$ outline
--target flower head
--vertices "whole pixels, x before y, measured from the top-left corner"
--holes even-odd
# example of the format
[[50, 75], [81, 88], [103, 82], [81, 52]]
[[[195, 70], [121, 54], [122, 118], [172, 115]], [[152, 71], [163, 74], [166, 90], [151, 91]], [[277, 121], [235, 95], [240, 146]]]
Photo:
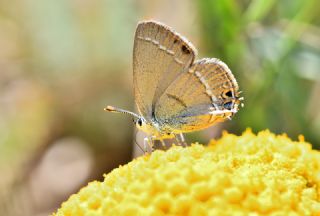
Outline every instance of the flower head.
[[68, 199], [57, 212], [55, 216], [88, 215], [246, 215], [250, 213], [268, 215], [320, 215], [320, 152], [311, 149], [311, 145], [305, 142], [301, 135], [298, 142], [292, 141], [285, 135], [276, 136], [268, 131], [262, 131], [256, 135], [248, 130], [240, 136], [225, 133], [221, 139], [212, 141], [207, 148], [196, 143], [187, 148], [173, 147], [167, 151], [155, 151], [150, 155], [146, 155], [114, 170], [106, 175], [103, 182], [92, 182]]

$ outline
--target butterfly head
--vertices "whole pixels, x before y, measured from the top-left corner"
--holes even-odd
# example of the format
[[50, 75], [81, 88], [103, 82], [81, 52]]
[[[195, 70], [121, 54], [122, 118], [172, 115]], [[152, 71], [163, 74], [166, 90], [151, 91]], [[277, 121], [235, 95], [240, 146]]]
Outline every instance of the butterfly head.
[[149, 122], [142, 116], [137, 114], [130, 111], [125, 110], [111, 106], [107, 106], [104, 110], [109, 112], [120, 113], [126, 114], [131, 116], [135, 125], [138, 129], [143, 131], [147, 133], [147, 134], [151, 134], [157, 136], [159, 136], [159, 130], [157, 124], [154, 122]]
[[141, 116], [137, 117], [139, 118], [134, 118], [133, 121], [137, 128], [143, 130], [147, 127], [147, 121]]

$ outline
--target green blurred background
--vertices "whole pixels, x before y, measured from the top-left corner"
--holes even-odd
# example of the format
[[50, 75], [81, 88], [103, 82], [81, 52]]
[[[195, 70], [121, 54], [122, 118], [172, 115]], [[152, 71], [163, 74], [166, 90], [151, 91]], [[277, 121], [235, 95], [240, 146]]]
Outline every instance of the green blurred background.
[[320, 148], [320, 12], [317, 0], [201, 0], [197, 1], [187, 0], [128, 0], [124, 1], [110, 0], [39, 0], [15, 1], [0, 0], [0, 206], [0, 215], [47, 215], [58, 207], [63, 200], [93, 179], [102, 180], [102, 174], [132, 159], [134, 148], [133, 140], [142, 138], [135, 130], [129, 117], [103, 112], [103, 108], [108, 104], [134, 111], [134, 102], [132, 88], [132, 52], [134, 31], [138, 21], [145, 19], [154, 19], [165, 23], [187, 37], [199, 50], [199, 57], [217, 57], [227, 63], [235, 75], [243, 92], [245, 107], [241, 109], [232, 121], [217, 125], [205, 131], [188, 135], [188, 142], [198, 140], [206, 144], [210, 138], [218, 138], [223, 129], [238, 134], [250, 126], [254, 132], [267, 128], [276, 133], [286, 133], [295, 140], [300, 133], [316, 148]]

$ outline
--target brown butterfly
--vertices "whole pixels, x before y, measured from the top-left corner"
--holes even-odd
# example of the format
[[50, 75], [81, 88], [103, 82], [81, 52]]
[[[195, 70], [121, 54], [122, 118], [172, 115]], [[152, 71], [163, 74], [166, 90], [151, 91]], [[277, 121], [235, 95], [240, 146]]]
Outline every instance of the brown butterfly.
[[179, 141], [177, 135], [180, 135], [180, 141], [185, 142], [182, 133], [191, 132], [207, 128], [218, 122], [221, 122], [232, 117], [238, 111], [242, 98], [239, 97], [238, 85], [236, 80], [227, 65], [218, 59], [214, 58], [206, 58], [195, 61], [197, 51], [189, 41], [169, 27], [161, 23], [154, 21], [143, 21], [138, 24], [135, 35], [133, 54], [133, 73], [135, 101], [139, 112], [138, 114], [110, 106], [105, 107], [106, 111], [130, 114], [132, 116], [137, 127], [149, 135], [145, 140], [145, 150], [148, 143], [151, 148], [154, 144], [154, 140], [159, 140], [163, 142], [163, 139], [174, 138]]

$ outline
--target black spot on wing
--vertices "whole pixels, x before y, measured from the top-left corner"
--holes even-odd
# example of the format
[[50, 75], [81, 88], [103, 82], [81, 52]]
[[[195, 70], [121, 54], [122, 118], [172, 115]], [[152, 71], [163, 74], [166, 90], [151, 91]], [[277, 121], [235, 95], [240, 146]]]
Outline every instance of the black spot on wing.
[[231, 102], [227, 102], [223, 104], [223, 107], [228, 110], [231, 110], [233, 107], [233, 103]]
[[231, 97], [232, 97], [232, 93], [233, 92], [229, 91], [225, 93], [226, 96]]
[[181, 49], [184, 54], [189, 54], [192, 52], [186, 47], [188, 46], [182, 45]]

